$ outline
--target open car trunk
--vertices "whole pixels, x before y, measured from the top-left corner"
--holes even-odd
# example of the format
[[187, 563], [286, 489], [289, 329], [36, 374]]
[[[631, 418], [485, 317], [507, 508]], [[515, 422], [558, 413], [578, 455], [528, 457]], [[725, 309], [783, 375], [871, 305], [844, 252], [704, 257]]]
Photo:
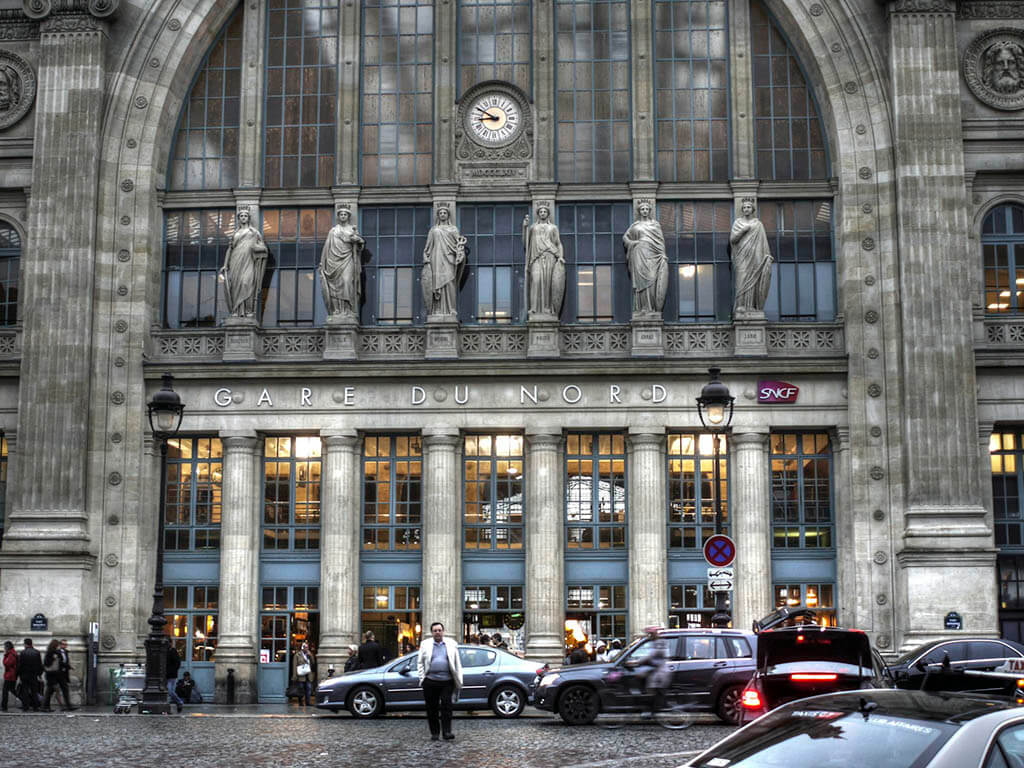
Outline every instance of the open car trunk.
[[805, 628], [768, 631], [760, 634], [758, 640], [758, 667], [762, 692], [770, 708], [792, 700], [825, 693], [859, 688], [865, 680], [873, 676], [870, 643], [866, 633], [809, 626]]

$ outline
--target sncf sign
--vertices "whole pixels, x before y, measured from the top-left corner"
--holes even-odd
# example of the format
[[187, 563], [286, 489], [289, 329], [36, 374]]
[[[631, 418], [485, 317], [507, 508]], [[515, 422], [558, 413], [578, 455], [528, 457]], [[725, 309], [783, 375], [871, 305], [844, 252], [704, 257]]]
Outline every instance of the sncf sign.
[[760, 403], [781, 404], [790, 403], [795, 403], [797, 399], [799, 390], [798, 387], [789, 383], [780, 381], [759, 381], [757, 385], [757, 401]]

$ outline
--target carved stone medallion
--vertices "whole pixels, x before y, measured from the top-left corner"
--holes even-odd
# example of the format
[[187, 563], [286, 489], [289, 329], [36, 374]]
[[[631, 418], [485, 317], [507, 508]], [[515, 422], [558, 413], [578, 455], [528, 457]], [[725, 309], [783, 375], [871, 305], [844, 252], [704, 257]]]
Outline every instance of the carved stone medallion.
[[21, 120], [27, 113], [33, 104], [36, 93], [36, 78], [32, 67], [21, 57], [7, 50], [0, 50], [0, 129], [9, 128]]
[[1024, 31], [1011, 28], [997, 28], [984, 33], [968, 45], [965, 51], [962, 64], [964, 77], [971, 91], [984, 104], [1000, 110], [1011, 111], [1024, 109]]

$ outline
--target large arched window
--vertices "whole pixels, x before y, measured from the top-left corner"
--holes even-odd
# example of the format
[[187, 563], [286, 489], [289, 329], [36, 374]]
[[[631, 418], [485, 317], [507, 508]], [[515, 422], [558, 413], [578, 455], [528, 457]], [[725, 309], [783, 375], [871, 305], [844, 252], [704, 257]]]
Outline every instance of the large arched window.
[[995, 207], [988, 212], [983, 221], [981, 237], [983, 256], [985, 292], [985, 312], [992, 314], [1018, 314], [1024, 311], [1024, 206], [1017, 204], [1003, 204]]

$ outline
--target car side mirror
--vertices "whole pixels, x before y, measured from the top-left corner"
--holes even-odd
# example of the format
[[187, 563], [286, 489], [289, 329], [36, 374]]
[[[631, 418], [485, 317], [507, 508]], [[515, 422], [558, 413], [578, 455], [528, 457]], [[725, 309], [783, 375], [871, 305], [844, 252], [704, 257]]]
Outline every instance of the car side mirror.
[[919, 659], [914, 665], [915, 669], [916, 669], [920, 672], [924, 673], [927, 671], [926, 666], [923, 661], [924, 660]]
[[411, 672], [411, 663], [407, 663], [398, 668], [398, 673], [404, 676], [408, 676]]

